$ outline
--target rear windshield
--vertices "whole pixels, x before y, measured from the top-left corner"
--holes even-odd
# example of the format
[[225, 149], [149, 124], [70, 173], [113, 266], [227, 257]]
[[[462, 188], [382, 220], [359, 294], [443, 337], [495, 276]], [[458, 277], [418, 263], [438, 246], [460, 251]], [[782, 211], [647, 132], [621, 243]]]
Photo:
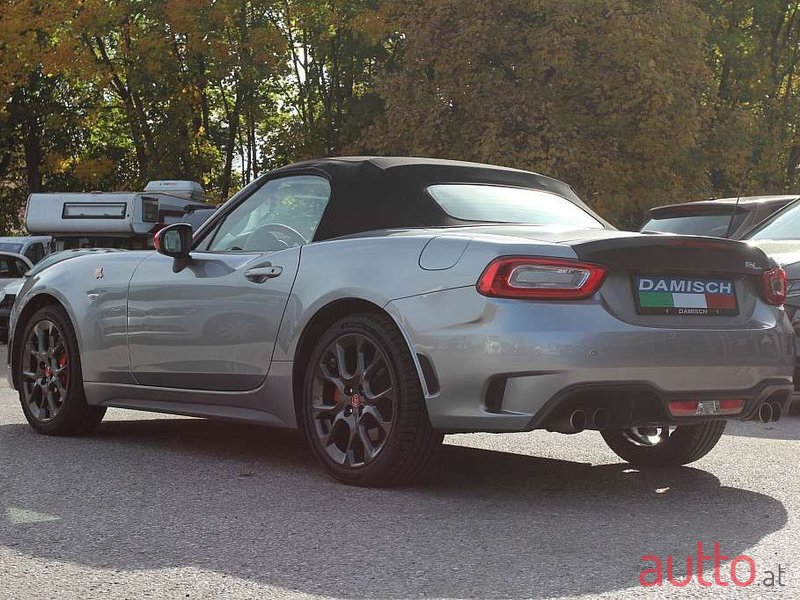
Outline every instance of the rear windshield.
[[739, 213], [731, 224], [731, 214], [709, 215], [694, 215], [678, 216], [669, 218], [651, 219], [644, 224], [640, 231], [644, 231], [692, 235], [697, 235], [721, 237], [726, 237], [729, 230], [732, 234], [741, 224], [746, 215]]
[[22, 249], [22, 245], [13, 243], [0, 243], [0, 251], [19, 253]]
[[557, 225], [580, 228], [603, 229], [604, 225], [576, 204], [556, 194], [539, 190], [501, 186], [476, 184], [438, 184], [427, 187], [427, 191], [448, 215], [459, 220], [482, 222], [513, 223], [543, 225]]
[[791, 207], [778, 213], [770, 220], [766, 222], [753, 232], [746, 236], [749, 239], [794, 240], [800, 239], [800, 204], [794, 202]]

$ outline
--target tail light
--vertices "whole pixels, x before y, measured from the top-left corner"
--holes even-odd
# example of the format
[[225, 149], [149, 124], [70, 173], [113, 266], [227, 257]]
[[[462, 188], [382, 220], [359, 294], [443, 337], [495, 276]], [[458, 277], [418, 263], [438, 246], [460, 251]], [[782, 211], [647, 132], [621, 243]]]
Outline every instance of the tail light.
[[500, 257], [489, 264], [478, 281], [477, 286], [478, 291], [485, 296], [507, 298], [567, 300], [588, 298], [597, 292], [605, 277], [606, 271], [604, 266], [567, 259], [528, 257]]
[[762, 275], [762, 291], [764, 299], [767, 303], [778, 306], [784, 303], [787, 297], [787, 276], [785, 271], [781, 268], [777, 267], [766, 271]]

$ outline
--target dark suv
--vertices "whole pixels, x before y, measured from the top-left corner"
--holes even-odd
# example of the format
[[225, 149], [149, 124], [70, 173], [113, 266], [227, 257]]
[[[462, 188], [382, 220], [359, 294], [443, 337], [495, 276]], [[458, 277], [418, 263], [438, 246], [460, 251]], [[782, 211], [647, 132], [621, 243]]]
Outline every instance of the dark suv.
[[653, 232], [689, 235], [700, 235], [738, 239], [751, 229], [785, 206], [800, 197], [796, 195], [772, 195], [768, 196], [744, 197], [738, 198], [729, 198], [691, 202], [659, 207], [650, 210], [650, 217], [641, 228], [641, 232]]

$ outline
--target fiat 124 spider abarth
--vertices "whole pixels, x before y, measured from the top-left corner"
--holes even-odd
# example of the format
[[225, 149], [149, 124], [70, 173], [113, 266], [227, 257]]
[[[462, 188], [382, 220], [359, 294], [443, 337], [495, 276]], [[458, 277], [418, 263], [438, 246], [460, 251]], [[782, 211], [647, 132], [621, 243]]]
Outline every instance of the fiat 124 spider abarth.
[[279, 168], [244, 188], [196, 232], [180, 223], [158, 233], [155, 250], [91, 254], [53, 265], [27, 280], [13, 309], [9, 372], [27, 420], [36, 431], [54, 436], [92, 431], [110, 407], [239, 420], [302, 430], [319, 462], [336, 480], [359, 485], [392, 485], [415, 478], [447, 432], [598, 431], [617, 455], [641, 467], [680, 465], [702, 458], [718, 442], [728, 419], [772, 421], [787, 411], [794, 367], [792, 330], [781, 306], [786, 292], [785, 273], [760, 250], [740, 242], [700, 237], [650, 235], [617, 231], [585, 205], [567, 184], [538, 174], [493, 166], [425, 158], [325, 158]]

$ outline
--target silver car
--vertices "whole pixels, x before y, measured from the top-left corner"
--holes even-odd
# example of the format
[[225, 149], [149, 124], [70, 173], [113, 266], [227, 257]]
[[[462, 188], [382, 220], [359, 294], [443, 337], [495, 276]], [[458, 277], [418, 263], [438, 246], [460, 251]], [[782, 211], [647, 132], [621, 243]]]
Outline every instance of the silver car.
[[97, 426], [108, 406], [244, 421], [302, 430], [319, 461], [338, 481], [360, 485], [392, 485], [414, 479], [447, 432], [599, 431], [619, 457], [641, 466], [681, 465], [702, 457], [717, 443], [728, 419], [776, 420], [786, 410], [792, 385], [793, 332], [781, 306], [786, 292], [785, 274], [760, 250], [738, 242], [698, 237], [645, 235], [617, 231], [583, 204], [568, 185], [542, 175], [494, 166], [416, 158], [333, 158], [300, 163], [271, 172], [239, 192], [194, 234], [190, 225], [176, 224], [157, 234], [157, 251], [83, 255], [49, 267], [27, 280], [13, 309], [9, 372], [29, 423], [41, 434], [82, 434]]

